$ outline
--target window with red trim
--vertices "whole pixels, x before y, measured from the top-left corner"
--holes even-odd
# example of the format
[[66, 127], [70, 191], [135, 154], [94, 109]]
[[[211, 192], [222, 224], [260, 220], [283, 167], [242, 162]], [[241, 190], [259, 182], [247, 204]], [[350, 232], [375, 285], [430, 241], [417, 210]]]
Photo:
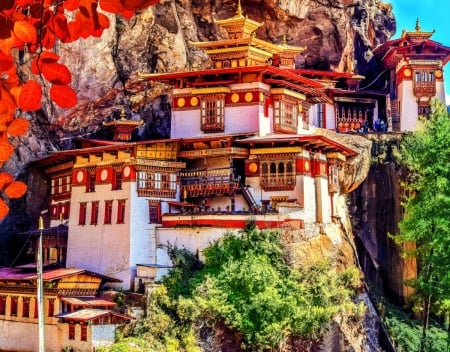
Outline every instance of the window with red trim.
[[125, 212], [126, 200], [120, 200], [118, 201], [117, 218], [117, 224], [121, 224], [125, 223]]
[[97, 225], [98, 221], [99, 205], [99, 201], [95, 201], [91, 203], [91, 220], [90, 224], [93, 225]]
[[81, 335], [80, 340], [83, 341], [87, 341], [87, 326], [86, 324], [82, 324], [80, 325], [81, 329]]
[[203, 132], [208, 133], [224, 132], [224, 94], [220, 94], [216, 95], [211, 95], [205, 96], [201, 98], [201, 121], [200, 128]]
[[52, 317], [54, 316], [55, 300], [56, 299], [48, 299], [48, 310], [47, 315], [48, 317]]
[[23, 297], [22, 300], [22, 316], [28, 318], [30, 313], [30, 298], [28, 297]]
[[123, 175], [122, 170], [115, 170], [113, 174], [112, 186], [112, 190], [118, 190], [122, 189], [122, 181]]
[[274, 100], [274, 132], [296, 133], [298, 128], [299, 104], [295, 99], [291, 99], [284, 97]]
[[11, 297], [10, 314], [12, 316], [17, 316], [18, 306], [18, 297], [14, 296]]
[[82, 202], [81, 204], [80, 202], [79, 213], [79, 225], [85, 225], [86, 223], [86, 218], [87, 204], [86, 202]]
[[74, 340], [75, 338], [75, 324], [71, 323], [69, 323], [68, 325], [69, 335], [68, 333], [69, 337], [68, 335], [69, 340]]
[[5, 315], [6, 311], [6, 296], [0, 296], [0, 315]]
[[112, 223], [112, 219], [113, 201], [111, 200], [106, 200], [105, 203], [104, 222], [104, 224], [110, 224]]
[[157, 224], [161, 223], [161, 203], [160, 201], [150, 200], [149, 203], [149, 217], [150, 223], [157, 223]]
[[95, 192], [96, 179], [96, 175], [95, 172], [89, 172], [87, 180], [88, 181], [86, 187], [86, 192]]

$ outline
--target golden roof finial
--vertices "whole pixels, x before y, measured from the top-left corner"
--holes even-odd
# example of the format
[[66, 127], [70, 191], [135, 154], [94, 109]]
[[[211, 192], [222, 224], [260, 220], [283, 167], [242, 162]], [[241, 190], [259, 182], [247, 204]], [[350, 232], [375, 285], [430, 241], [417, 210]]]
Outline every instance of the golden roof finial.
[[122, 108], [120, 115], [120, 119], [123, 120], [127, 119], [126, 118], [126, 113], [124, 108]]
[[286, 47], [287, 43], [287, 38], [286, 34], [284, 34], [282, 40], [282, 45], [285, 45]]
[[416, 19], [416, 24], [415, 28], [416, 32], [420, 32], [421, 30], [421, 28], [419, 18]]
[[236, 11], [236, 15], [237, 17], [241, 17], [243, 16], [242, 11], [241, 3], [240, 0], [238, 0], [237, 8]]

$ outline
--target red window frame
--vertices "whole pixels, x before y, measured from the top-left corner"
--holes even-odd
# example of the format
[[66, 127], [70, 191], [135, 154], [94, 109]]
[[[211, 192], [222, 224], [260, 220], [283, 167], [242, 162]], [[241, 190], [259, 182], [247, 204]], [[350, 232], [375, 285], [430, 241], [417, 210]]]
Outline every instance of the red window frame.
[[68, 326], [68, 339], [71, 340], [75, 340], [75, 324], [71, 323], [69, 323]]
[[104, 224], [110, 224], [112, 223], [112, 219], [113, 201], [111, 200], [106, 200], [105, 203], [104, 222]]
[[22, 316], [28, 318], [30, 313], [30, 297], [23, 297], [22, 300]]
[[118, 200], [117, 215], [117, 224], [124, 224], [125, 222], [125, 214], [126, 204], [126, 200]]
[[97, 225], [98, 223], [99, 205], [99, 201], [95, 201], [91, 203], [91, 220], [90, 224], [93, 225]]
[[82, 202], [80, 203], [79, 214], [79, 225], [86, 225], [86, 220], [87, 204], [86, 202]]

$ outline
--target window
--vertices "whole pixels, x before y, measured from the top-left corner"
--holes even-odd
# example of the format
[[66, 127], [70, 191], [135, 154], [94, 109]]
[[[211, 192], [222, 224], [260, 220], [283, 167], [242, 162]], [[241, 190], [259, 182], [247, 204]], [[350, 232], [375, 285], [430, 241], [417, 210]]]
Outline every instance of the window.
[[225, 94], [217, 94], [219, 95], [203, 96], [201, 102], [201, 119], [200, 128], [204, 133], [224, 132], [224, 102]]
[[86, 223], [86, 218], [87, 204], [86, 202], [82, 202], [81, 204], [80, 202], [79, 213], [79, 225], [85, 225]]
[[22, 317], [24, 317], [28, 318], [30, 313], [30, 298], [28, 297], [23, 297], [22, 300]]
[[112, 218], [113, 202], [112, 200], [109, 200], [105, 201], [105, 207], [104, 220], [104, 224], [111, 224], [112, 222]]
[[99, 205], [99, 201], [95, 201], [91, 203], [91, 220], [90, 224], [93, 225], [97, 225], [98, 221]]
[[112, 190], [118, 190], [122, 189], [122, 174], [123, 176], [122, 170], [115, 170], [113, 174], [112, 186]]
[[143, 171], [139, 171], [137, 174], [138, 180], [137, 185], [138, 196], [144, 196], [159, 197], [174, 198], [176, 195], [178, 180], [177, 174], [169, 171], [157, 170], [147, 170]]
[[56, 203], [51, 205], [50, 208], [50, 218], [53, 220], [60, 220], [67, 219], [69, 218], [70, 202], [66, 202], [62, 203]]
[[34, 318], [36, 319], [38, 318], [39, 310], [38, 306], [38, 302], [37, 298], [34, 298]]
[[326, 128], [325, 111], [325, 104], [318, 104], [317, 107], [317, 119], [318, 127], [325, 128]]
[[419, 68], [414, 71], [414, 86], [413, 90], [416, 97], [425, 96], [433, 96], [436, 94], [435, 77], [434, 69], [428, 68]]
[[0, 315], [5, 315], [6, 311], [6, 296], [0, 296]]
[[125, 210], [126, 200], [120, 200], [118, 201], [117, 218], [117, 224], [124, 224], [125, 222]]
[[275, 132], [284, 132], [295, 133], [297, 132], [299, 111], [300, 106], [298, 102], [293, 99], [289, 99], [282, 97], [281, 99], [275, 100], [274, 105], [274, 128]]
[[59, 176], [51, 179], [51, 194], [53, 199], [62, 199], [67, 197], [70, 195], [71, 187], [71, 176], [69, 175], [65, 175], [63, 176]]
[[11, 297], [10, 314], [12, 316], [17, 316], [18, 306], [18, 297], [14, 296]]
[[52, 317], [54, 316], [55, 300], [56, 299], [48, 299], [48, 310], [47, 315], [48, 317]]
[[87, 182], [88, 180], [87, 185], [86, 192], [95, 192], [96, 179], [95, 170], [94, 171], [90, 171], [88, 175]]
[[328, 181], [329, 193], [336, 193], [339, 189], [339, 179], [338, 174], [339, 176], [337, 165], [333, 164], [330, 164], [328, 170]]
[[75, 338], [75, 324], [71, 323], [70, 322], [68, 326], [69, 330], [69, 340], [74, 340]]
[[150, 200], [149, 203], [149, 217], [150, 223], [161, 223], [161, 202], [159, 201]]
[[261, 185], [263, 189], [267, 191], [276, 190], [290, 190], [294, 189], [296, 182], [294, 165], [295, 165], [294, 159], [279, 160], [273, 159], [261, 160]]
[[87, 326], [86, 324], [82, 324], [80, 325], [81, 329], [81, 333], [80, 340], [83, 341], [87, 341]]

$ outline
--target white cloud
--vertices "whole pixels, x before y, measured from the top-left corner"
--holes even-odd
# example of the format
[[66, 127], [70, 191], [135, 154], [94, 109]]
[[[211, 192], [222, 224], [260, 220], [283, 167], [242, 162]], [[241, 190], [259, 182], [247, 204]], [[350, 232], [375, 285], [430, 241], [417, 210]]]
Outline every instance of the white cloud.
[[445, 97], [445, 101], [447, 106], [450, 105], [450, 94], [448, 93], [446, 93]]

